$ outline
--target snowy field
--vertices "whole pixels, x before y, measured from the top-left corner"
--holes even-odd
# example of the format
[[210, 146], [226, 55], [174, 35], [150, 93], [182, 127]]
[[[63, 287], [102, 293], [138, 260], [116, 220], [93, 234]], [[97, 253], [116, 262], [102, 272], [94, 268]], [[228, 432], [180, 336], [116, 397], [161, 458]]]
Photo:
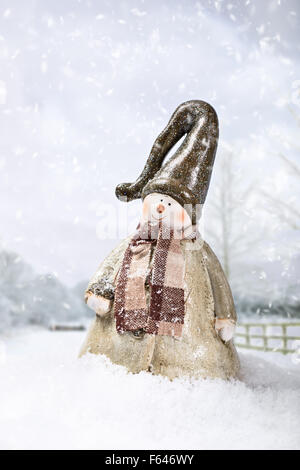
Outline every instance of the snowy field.
[[55, 333], [41, 330], [23, 332], [9, 337], [1, 337], [0, 345], [0, 448], [9, 449], [222, 449], [300, 449], [300, 365], [295, 359], [276, 353], [240, 353], [242, 368], [242, 381], [225, 382], [217, 380], [199, 380], [191, 382], [184, 380], [173, 381], [143, 373], [136, 375], [129, 374], [121, 367], [113, 365], [104, 358], [90, 355], [79, 360], [75, 357], [86, 332]]

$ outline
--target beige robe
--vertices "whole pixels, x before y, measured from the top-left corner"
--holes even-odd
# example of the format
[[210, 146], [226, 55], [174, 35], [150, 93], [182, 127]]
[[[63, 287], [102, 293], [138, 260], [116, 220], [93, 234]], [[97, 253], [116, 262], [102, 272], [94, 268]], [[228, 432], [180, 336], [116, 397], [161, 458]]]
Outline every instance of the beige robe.
[[[137, 373], [141, 371], [148, 371], [166, 376], [172, 379], [176, 377], [205, 377], [226, 379], [237, 376], [239, 368], [239, 361], [233, 342], [224, 343], [215, 331], [215, 318], [230, 318], [236, 321], [236, 313], [230, 288], [219, 261], [207, 243], [200, 240], [182, 240], [181, 244], [185, 260], [185, 315], [182, 336], [178, 339], [168, 336], [152, 335], [146, 334], [141, 337], [135, 337], [133, 333], [129, 332], [122, 334], [117, 333], [113, 311], [113, 301], [109, 312], [103, 317], [96, 316], [90, 328], [80, 352], [80, 357], [87, 352], [95, 354], [104, 354], [114, 363], [125, 366], [130, 372]], [[102, 263], [91, 280], [88, 287], [102, 279], [106, 279], [110, 282], [114, 283], [121, 265], [124, 253], [131, 238], [127, 238], [118, 245]]]

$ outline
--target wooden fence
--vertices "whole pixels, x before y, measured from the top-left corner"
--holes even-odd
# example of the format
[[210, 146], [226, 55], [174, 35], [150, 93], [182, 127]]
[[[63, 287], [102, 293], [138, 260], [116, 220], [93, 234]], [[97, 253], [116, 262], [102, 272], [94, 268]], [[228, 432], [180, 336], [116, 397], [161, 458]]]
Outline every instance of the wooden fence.
[[64, 324], [50, 324], [48, 328], [51, 331], [83, 331], [86, 329], [84, 325], [78, 324], [80, 325]]
[[[284, 354], [295, 353], [300, 347], [300, 333], [293, 335], [289, 335], [287, 330], [294, 328], [300, 329], [300, 323], [291, 323], [284, 322], [280, 323], [240, 323], [234, 337], [236, 338], [235, 345], [240, 348], [252, 349], [262, 351], [267, 351], [280, 352]], [[278, 346], [270, 346], [269, 341], [271, 340], [278, 340], [282, 344]], [[281, 334], [275, 334], [269, 333], [269, 330], [281, 328]], [[242, 343], [238, 341], [238, 340], [243, 337], [246, 340]], [[261, 344], [252, 344], [259, 342], [256, 340], [260, 340]], [[242, 333], [239, 329], [243, 329]], [[294, 344], [290, 344], [293, 340]], [[255, 332], [252, 332], [254, 328]], [[256, 331], [259, 329], [259, 333]]]
[[[300, 355], [300, 323], [287, 322], [275, 323], [254, 323], [240, 323], [235, 334], [235, 345], [239, 348], [251, 349], [261, 351], [267, 351], [280, 352], [284, 354], [299, 352]], [[85, 326], [81, 324], [50, 324], [49, 329], [53, 331], [81, 331], [85, 330]], [[270, 345], [270, 340], [276, 340], [277, 342], [281, 342], [281, 345]], [[281, 334], [273, 334], [272, 329], [281, 329]], [[296, 334], [290, 335], [288, 330], [292, 329], [296, 327]], [[258, 342], [259, 340], [262, 344], [253, 344]], [[240, 341], [244, 338], [244, 342]]]

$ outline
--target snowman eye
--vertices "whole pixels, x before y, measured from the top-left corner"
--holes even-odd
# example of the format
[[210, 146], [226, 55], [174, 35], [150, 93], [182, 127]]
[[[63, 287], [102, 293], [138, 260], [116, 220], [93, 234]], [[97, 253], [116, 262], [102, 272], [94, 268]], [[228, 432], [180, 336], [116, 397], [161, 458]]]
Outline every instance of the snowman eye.
[[162, 202], [163, 202], [163, 199], [159, 200]]
[[171, 203], [168, 203], [168, 206], [171, 206]]

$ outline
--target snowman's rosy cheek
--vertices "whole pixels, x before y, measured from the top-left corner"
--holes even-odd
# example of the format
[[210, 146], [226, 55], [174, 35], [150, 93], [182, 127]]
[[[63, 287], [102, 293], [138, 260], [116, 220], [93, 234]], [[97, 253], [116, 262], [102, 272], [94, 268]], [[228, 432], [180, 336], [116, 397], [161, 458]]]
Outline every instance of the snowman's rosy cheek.
[[143, 212], [143, 216], [145, 217], [147, 216], [149, 211], [149, 207], [147, 202], [144, 202], [142, 212]]
[[177, 214], [177, 221], [182, 224], [185, 222], [185, 213], [184, 209], [181, 209]]

